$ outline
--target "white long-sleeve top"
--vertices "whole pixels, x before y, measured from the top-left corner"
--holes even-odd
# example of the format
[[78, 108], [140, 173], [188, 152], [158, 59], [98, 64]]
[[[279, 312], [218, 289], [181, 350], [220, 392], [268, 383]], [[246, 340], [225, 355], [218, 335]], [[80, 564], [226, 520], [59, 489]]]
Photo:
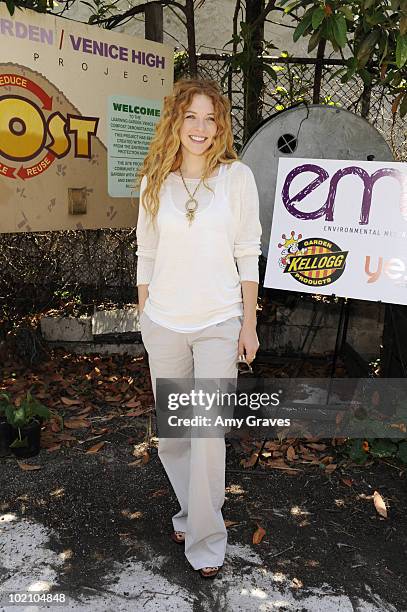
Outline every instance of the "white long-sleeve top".
[[[155, 227], [149, 223], [150, 219], [141, 203], [146, 184], [146, 176], [141, 180], [139, 213], [136, 233], [137, 239], [137, 285], [148, 284], [148, 296], [144, 308], [147, 315], [153, 322], [178, 332], [193, 332], [243, 314], [243, 304], [241, 282], [246, 280], [258, 282], [258, 257], [260, 253], [261, 226], [259, 219], [259, 204], [258, 193], [253, 173], [243, 162], [237, 160], [231, 164], [222, 164], [217, 176], [206, 179], [214, 194], [201, 184], [195, 195], [198, 205], [194, 220], [190, 226], [185, 214], [185, 204], [189, 197], [180, 176], [172, 172], [166, 177], [159, 194], [160, 204]], [[200, 179], [184, 179], [192, 194]]]

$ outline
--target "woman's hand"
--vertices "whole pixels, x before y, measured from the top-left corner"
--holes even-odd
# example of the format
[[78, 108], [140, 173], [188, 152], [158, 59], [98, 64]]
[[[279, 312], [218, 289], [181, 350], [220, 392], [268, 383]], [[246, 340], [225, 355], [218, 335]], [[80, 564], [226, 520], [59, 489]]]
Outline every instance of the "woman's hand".
[[246, 321], [244, 319], [240, 333], [238, 347], [238, 354], [245, 356], [248, 363], [251, 363], [255, 358], [257, 351], [259, 347], [259, 343], [256, 331], [256, 319], [252, 322]]
[[138, 307], [139, 315], [140, 317], [144, 309], [145, 303], [147, 299], [148, 295], [148, 285], [139, 285], [138, 288]]

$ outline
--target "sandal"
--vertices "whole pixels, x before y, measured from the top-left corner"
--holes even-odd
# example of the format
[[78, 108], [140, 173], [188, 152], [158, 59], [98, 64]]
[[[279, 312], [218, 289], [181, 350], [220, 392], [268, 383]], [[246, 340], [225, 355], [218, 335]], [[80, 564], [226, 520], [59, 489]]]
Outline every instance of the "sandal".
[[219, 572], [221, 568], [221, 566], [216, 566], [218, 567], [205, 567], [200, 569], [199, 571], [202, 577], [205, 578], [214, 578]]
[[178, 531], [174, 531], [170, 536], [173, 541], [179, 544], [184, 544], [185, 540], [185, 532]]

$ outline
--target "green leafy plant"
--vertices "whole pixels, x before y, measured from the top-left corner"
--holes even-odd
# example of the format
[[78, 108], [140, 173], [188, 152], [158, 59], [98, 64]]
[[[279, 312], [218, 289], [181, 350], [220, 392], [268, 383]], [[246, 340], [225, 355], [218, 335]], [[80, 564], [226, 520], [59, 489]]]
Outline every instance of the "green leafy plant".
[[395, 96], [392, 109], [395, 115], [399, 109], [401, 117], [407, 115], [407, 0], [280, 0], [279, 6], [284, 8], [284, 12], [299, 21], [293, 33], [294, 42], [303, 37], [309, 37], [308, 52], [312, 51], [323, 41], [330, 42], [334, 50], [344, 56], [343, 52], [346, 47], [349, 55], [342, 71], [342, 81], [346, 82], [357, 76], [361, 77], [365, 86], [370, 88], [376, 85], [381, 85]]
[[39, 419], [48, 420], [51, 414], [49, 409], [33, 397], [29, 390], [19, 406], [16, 407], [8, 394], [4, 393], [0, 394], [0, 405], [6, 416], [8, 422], [13, 428], [18, 430], [18, 436], [10, 446], [11, 448], [24, 447], [28, 445], [28, 441], [27, 437], [23, 438], [21, 430], [35, 421]]
[[363, 465], [368, 459], [377, 458], [396, 458], [407, 465], [407, 439], [371, 438], [366, 439], [352, 439], [347, 441], [343, 449], [344, 453], [354, 462]]
[[[372, 395], [369, 402], [365, 407], [361, 406], [348, 412], [346, 419], [346, 427], [352, 430], [359, 431], [363, 430], [365, 437], [347, 440], [342, 448], [344, 454], [350, 457], [355, 463], [364, 464], [368, 459], [393, 458], [407, 464], [407, 404], [403, 395], [389, 399], [384, 394], [382, 399], [376, 390]], [[405, 437], [395, 437], [400, 435]]]
[[[225, 63], [225, 72], [221, 79], [221, 84], [223, 86], [228, 76], [228, 70], [237, 71], [241, 71], [245, 74], [248, 74], [259, 65], [274, 81], [278, 80], [272, 67], [262, 61], [262, 57], [258, 55], [257, 50], [253, 43], [253, 29], [249, 23], [242, 21], [240, 23], [240, 32], [234, 35], [229, 41], [225, 43], [224, 48], [233, 43], [236, 47], [237, 51], [228, 57]], [[263, 41], [263, 52], [265, 53], [278, 47], [269, 42]]]
[[81, 296], [75, 293], [74, 290], [64, 290], [60, 289], [54, 291], [54, 297], [58, 300], [57, 305], [58, 309], [66, 315], [76, 316], [80, 314], [81, 310], [83, 310], [83, 304]]
[[222, 48], [232, 45], [231, 53], [225, 60], [223, 68], [224, 72], [220, 81], [222, 88], [231, 77], [233, 73], [242, 73], [243, 80], [244, 98], [243, 113], [244, 117], [243, 124], [243, 140], [247, 139], [261, 119], [261, 110], [264, 86], [264, 76], [268, 75], [273, 81], [277, 81], [275, 70], [263, 59], [266, 54], [277, 47], [259, 37], [256, 25], [240, 20], [240, 31], [236, 30], [230, 40]]
[[54, 5], [53, 0], [0, 0], [5, 2], [9, 11], [10, 15], [14, 14], [16, 8], [26, 8], [34, 10], [38, 12], [45, 13], [49, 9], [53, 9]]
[[10, 402], [8, 394], [2, 393], [0, 395], [0, 417], [6, 415], [6, 410], [7, 404], [8, 406]]
[[175, 82], [181, 78], [187, 75], [189, 68], [189, 60], [187, 51], [178, 51], [174, 53], [174, 80]]

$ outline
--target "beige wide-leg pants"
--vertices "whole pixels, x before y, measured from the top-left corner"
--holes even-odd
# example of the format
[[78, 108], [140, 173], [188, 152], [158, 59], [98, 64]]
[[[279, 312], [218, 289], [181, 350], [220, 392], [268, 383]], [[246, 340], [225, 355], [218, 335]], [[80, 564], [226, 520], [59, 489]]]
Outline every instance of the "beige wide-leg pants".
[[[225, 497], [225, 441], [224, 436], [212, 438], [159, 438], [158, 454], [180, 504], [180, 511], [172, 517], [174, 530], [185, 532], [185, 555], [194, 569], [223, 565], [227, 540], [227, 534], [221, 510]], [[140, 319], [141, 336], [148, 355], [153, 391], [156, 399], [156, 378], [222, 379], [237, 379], [238, 341], [243, 318], [238, 316], [208, 327], [198, 332], [184, 333], [176, 332], [155, 323], [143, 312]]]

